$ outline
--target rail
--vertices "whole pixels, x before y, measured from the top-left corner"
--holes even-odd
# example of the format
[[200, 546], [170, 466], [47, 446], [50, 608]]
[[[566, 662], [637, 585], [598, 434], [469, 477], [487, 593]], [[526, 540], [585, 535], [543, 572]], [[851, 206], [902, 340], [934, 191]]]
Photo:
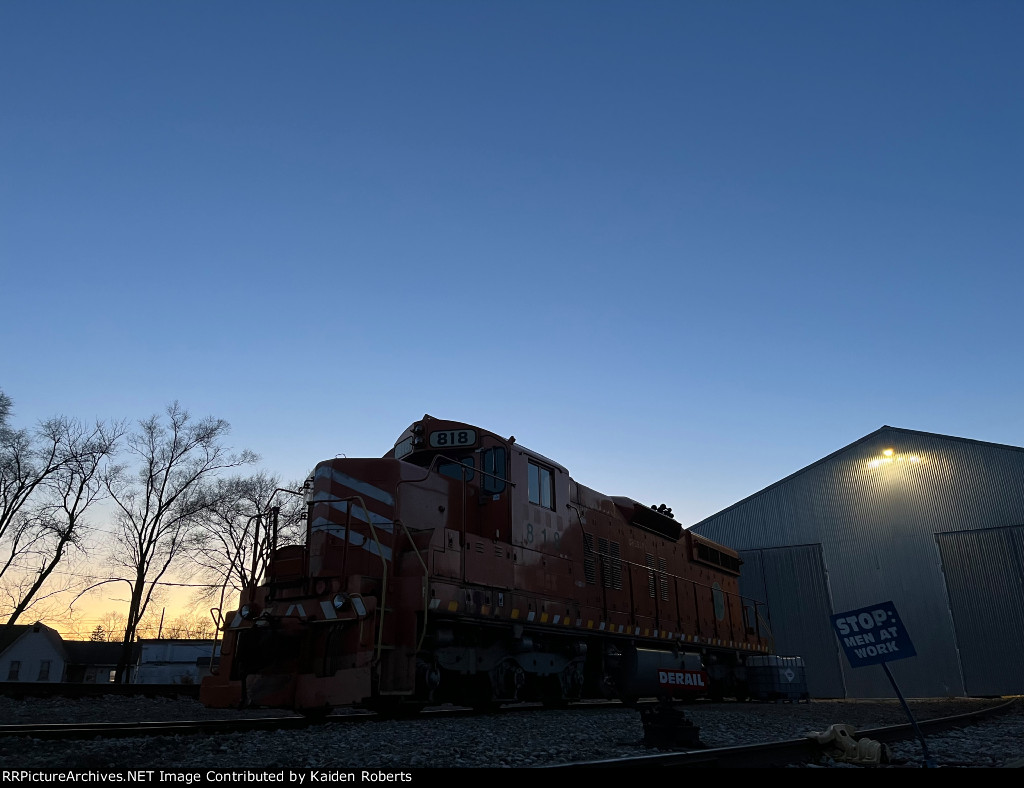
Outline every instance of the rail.
[[0, 682], [0, 696], [17, 699], [36, 697], [58, 697], [75, 698], [116, 695], [121, 696], [183, 697], [198, 698], [200, 684], [153, 684], [145, 683], [123, 684], [111, 682], [93, 683], [61, 682]]
[[[782, 767], [803, 763], [816, 763], [823, 755], [822, 747], [807, 736], [801, 738], [718, 748], [682, 750], [665, 753], [564, 764], [542, 767], [552, 769], [664, 767], [738, 768], [759, 768]], [[918, 731], [931, 734], [966, 726], [1000, 714], [1008, 713], [1019, 706], [1021, 699], [1014, 698], [1002, 704], [978, 711], [921, 721], [914, 724], [909, 723], [869, 729], [857, 730], [857, 737], [871, 739], [885, 744], [912, 739], [918, 736]]]

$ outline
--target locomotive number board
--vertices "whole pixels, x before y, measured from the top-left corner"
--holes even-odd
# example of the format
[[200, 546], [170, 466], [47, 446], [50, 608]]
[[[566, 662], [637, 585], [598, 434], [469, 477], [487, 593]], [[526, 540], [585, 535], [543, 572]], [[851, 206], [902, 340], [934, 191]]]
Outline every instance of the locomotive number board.
[[475, 445], [477, 439], [475, 430], [467, 429], [459, 430], [443, 430], [430, 433], [429, 438], [429, 445], [433, 448], [457, 448]]

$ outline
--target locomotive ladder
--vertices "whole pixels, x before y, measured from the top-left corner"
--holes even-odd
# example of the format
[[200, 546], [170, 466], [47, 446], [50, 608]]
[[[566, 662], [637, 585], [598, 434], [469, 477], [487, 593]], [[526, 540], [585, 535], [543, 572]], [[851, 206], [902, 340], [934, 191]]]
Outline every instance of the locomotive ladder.
[[[343, 500], [357, 502], [362, 509], [372, 537], [377, 547], [377, 551], [382, 563], [382, 574], [377, 635], [374, 658], [374, 663], [379, 665], [384, 648], [383, 640], [385, 616], [387, 609], [388, 572], [387, 563], [377, 530], [372, 521], [370, 513], [363, 498], [359, 496], [353, 496]], [[424, 559], [413, 541], [412, 536], [407, 526], [396, 517], [395, 524], [400, 525], [413, 551], [416, 555], [424, 571], [424, 578], [426, 578], [428, 570]], [[347, 511], [346, 533], [351, 533], [351, 506]], [[421, 633], [418, 646], [422, 644], [422, 639], [425, 634], [425, 630]], [[424, 608], [426, 605], [424, 588]], [[346, 550], [348, 543], [348, 537], [346, 537]], [[393, 552], [393, 560], [397, 559]]]

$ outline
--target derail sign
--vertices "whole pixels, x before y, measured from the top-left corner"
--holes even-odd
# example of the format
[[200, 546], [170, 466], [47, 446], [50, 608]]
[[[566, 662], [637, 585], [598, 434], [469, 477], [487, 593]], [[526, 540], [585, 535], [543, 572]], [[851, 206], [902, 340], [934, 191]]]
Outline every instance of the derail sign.
[[855, 610], [832, 615], [831, 620], [837, 636], [845, 651], [850, 664], [854, 668], [916, 656], [916, 651], [891, 601]]
[[692, 670], [663, 669], [658, 671], [659, 685], [663, 688], [673, 688], [699, 690], [705, 688], [709, 685], [706, 679], [707, 675], [704, 671]]

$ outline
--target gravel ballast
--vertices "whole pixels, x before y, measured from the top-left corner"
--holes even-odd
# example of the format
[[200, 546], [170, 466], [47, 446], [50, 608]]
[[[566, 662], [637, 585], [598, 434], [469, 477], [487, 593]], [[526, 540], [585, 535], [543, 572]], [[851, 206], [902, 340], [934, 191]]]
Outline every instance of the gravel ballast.
[[[296, 730], [68, 741], [3, 736], [0, 740], [0, 761], [5, 769], [276, 769], [528, 768], [658, 753], [643, 744], [644, 730], [638, 709], [620, 707], [595, 709], [535, 710], [490, 715], [322, 724]], [[907, 715], [897, 700], [845, 701], [815, 701], [798, 703], [694, 704], [684, 707], [686, 717], [699, 728], [700, 741], [710, 748], [793, 739], [842, 723], [860, 730], [908, 723]], [[1, 724], [84, 722], [167, 721], [282, 716], [275, 710], [228, 711], [208, 709], [192, 699], [109, 697], [80, 699], [0, 697]], [[971, 727], [928, 736], [926, 742], [935, 767], [990, 767], [1007, 765], [1024, 757], [1024, 712], [1018, 702], [1014, 710]], [[1007, 702], [999, 699], [908, 700], [917, 721], [960, 714]], [[919, 741], [891, 744], [893, 766], [912, 768], [926, 766]]]

